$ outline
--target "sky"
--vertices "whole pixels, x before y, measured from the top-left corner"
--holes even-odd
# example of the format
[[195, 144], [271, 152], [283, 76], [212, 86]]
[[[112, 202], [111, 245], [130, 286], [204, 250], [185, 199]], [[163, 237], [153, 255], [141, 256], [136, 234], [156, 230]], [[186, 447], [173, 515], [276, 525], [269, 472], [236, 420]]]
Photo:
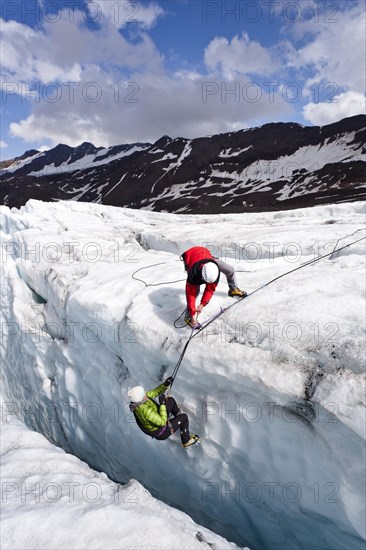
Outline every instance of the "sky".
[[123, 143], [154, 142], [162, 136], [194, 138], [261, 125], [265, 123], [293, 121], [305, 125], [323, 125], [365, 112], [365, 27], [365, 0], [249, 0], [233, 1], [165, 0], [3, 0], [0, 5], [1, 61], [1, 121], [0, 154], [2, 160], [15, 157], [30, 149], [46, 150], [60, 143], [76, 146], [85, 141], [104, 147]]

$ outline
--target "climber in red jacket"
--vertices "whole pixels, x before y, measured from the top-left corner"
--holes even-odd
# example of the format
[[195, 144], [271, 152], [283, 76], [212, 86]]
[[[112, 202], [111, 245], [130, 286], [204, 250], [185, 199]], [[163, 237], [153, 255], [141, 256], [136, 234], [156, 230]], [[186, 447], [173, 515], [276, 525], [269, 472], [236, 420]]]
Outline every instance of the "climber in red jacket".
[[[184, 261], [185, 269], [188, 273], [186, 287], [187, 311], [185, 320], [187, 324], [193, 327], [197, 324], [197, 317], [209, 302], [216, 289], [220, 276], [220, 272], [226, 276], [229, 287], [228, 295], [232, 297], [245, 297], [247, 293], [239, 289], [236, 282], [235, 271], [233, 267], [218, 259], [213, 257], [208, 248], [196, 246], [191, 248], [183, 253], [181, 259]], [[206, 285], [200, 304], [196, 307], [196, 298], [199, 293], [201, 283]]]

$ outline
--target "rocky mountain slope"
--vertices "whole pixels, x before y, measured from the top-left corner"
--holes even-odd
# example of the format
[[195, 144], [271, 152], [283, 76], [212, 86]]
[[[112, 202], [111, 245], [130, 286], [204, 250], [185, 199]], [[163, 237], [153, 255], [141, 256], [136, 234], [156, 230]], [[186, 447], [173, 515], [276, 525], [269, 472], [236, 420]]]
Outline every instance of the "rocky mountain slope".
[[87, 142], [75, 148], [60, 144], [47, 152], [29, 151], [11, 162], [0, 163], [0, 201], [6, 205], [20, 207], [30, 198], [40, 199], [45, 201], [66, 199], [161, 211], [192, 213], [221, 213], [285, 209], [331, 203], [359, 200], [365, 197], [366, 171], [366, 115], [359, 115], [322, 127], [306, 127], [293, 123], [275, 123], [240, 131], [193, 139], [162, 137], [155, 144], [144, 143], [98, 148]]

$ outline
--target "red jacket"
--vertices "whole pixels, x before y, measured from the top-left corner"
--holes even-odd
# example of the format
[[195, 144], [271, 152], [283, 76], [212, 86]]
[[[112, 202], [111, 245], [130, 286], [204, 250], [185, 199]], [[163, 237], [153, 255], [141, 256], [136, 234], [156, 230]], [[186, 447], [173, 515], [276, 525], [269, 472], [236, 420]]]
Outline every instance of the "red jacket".
[[[192, 317], [196, 312], [196, 298], [199, 293], [200, 288], [200, 284], [205, 284], [201, 277], [202, 264], [206, 263], [202, 260], [209, 260], [214, 261], [214, 258], [208, 248], [198, 247], [191, 248], [182, 254], [188, 276], [186, 286], [186, 295], [188, 315]], [[209, 302], [216, 289], [218, 282], [206, 284], [206, 286], [201, 301], [202, 305], [206, 306]]]

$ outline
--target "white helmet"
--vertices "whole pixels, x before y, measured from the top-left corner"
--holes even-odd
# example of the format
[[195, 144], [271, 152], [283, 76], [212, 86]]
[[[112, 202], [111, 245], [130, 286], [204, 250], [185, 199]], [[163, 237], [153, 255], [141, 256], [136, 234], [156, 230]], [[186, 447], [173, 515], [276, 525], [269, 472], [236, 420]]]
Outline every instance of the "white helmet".
[[141, 386], [135, 386], [128, 391], [128, 396], [131, 400], [133, 402], [137, 403], [142, 401], [145, 395], [145, 391], [143, 387]]
[[213, 283], [218, 279], [219, 275], [219, 270], [218, 265], [212, 262], [208, 262], [203, 265], [202, 271], [202, 275], [203, 279], [206, 283]]

